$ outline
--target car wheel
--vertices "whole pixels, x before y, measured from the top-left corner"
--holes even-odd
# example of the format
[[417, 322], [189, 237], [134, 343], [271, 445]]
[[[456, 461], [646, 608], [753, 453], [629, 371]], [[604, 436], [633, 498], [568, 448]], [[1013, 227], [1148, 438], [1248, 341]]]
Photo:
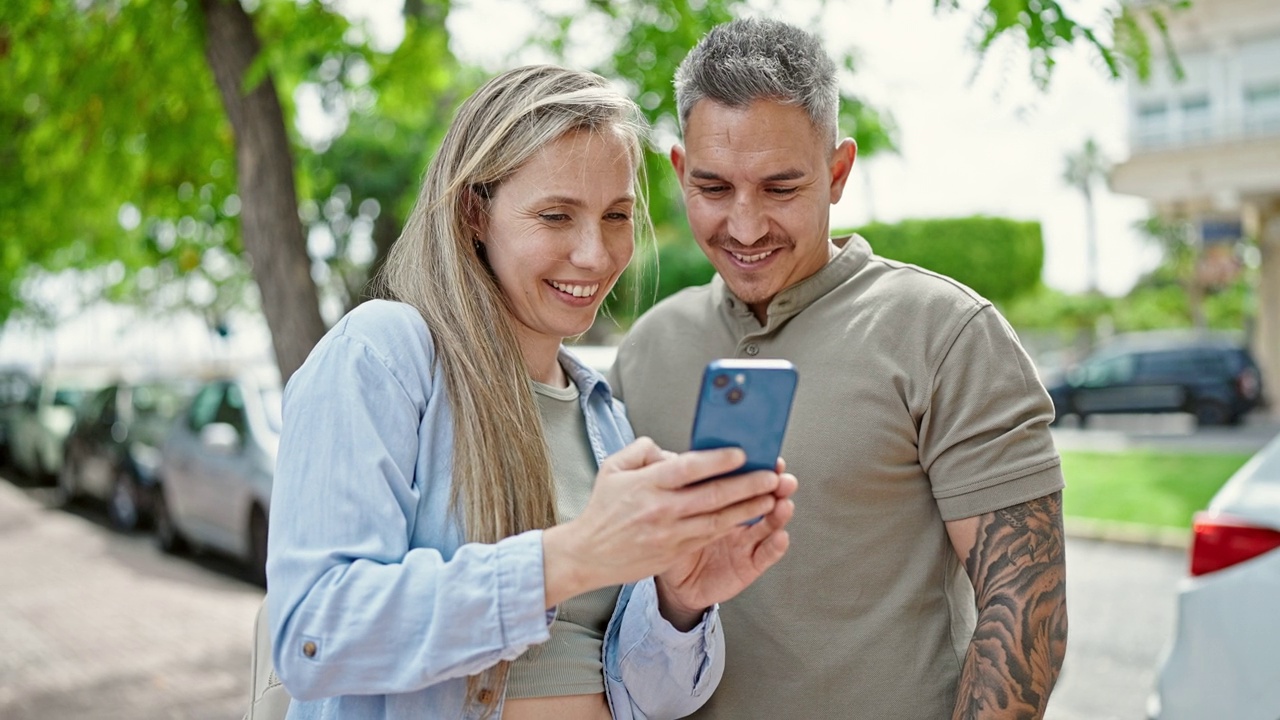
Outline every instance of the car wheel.
[[139, 487], [132, 475], [126, 471], [121, 471], [115, 476], [107, 506], [108, 518], [114, 528], [122, 532], [131, 532], [137, 529], [139, 522], [139, 504], [138, 499]]
[[1194, 406], [1194, 412], [1198, 426], [1218, 426], [1227, 424], [1231, 415], [1228, 409], [1223, 403], [1213, 400], [1204, 399], [1197, 402]]
[[161, 487], [157, 486], [154, 491], [153, 511], [155, 536], [159, 547], [162, 551], [172, 554], [179, 554], [187, 550], [187, 543], [174, 523]]
[[260, 507], [255, 505], [252, 511], [248, 528], [249, 566], [249, 573], [251, 580], [262, 587], [266, 587], [266, 567], [268, 540], [268, 522], [267, 517]]

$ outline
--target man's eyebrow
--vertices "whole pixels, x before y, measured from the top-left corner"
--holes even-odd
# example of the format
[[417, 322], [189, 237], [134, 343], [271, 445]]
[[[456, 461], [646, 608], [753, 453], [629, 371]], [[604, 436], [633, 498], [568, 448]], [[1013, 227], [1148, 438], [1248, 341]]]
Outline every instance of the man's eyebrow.
[[[775, 173], [763, 178], [762, 182], [782, 182], [801, 179], [806, 176], [805, 172], [799, 169], [789, 169]], [[724, 180], [721, 176], [711, 171], [694, 169], [690, 171], [691, 178], [702, 180]]]

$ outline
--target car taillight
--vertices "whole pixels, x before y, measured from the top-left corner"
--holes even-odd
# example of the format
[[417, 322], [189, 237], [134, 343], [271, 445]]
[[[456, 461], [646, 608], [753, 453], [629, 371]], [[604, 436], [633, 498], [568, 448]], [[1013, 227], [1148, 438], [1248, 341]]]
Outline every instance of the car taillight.
[[1203, 512], [1196, 514], [1193, 524], [1193, 542], [1191, 550], [1191, 576], [1198, 576], [1224, 569], [1280, 547], [1280, 531], [1250, 525], [1243, 521], [1230, 517]]
[[1251, 401], [1256, 398], [1260, 390], [1260, 379], [1258, 371], [1252, 368], [1245, 368], [1238, 374], [1236, 379], [1237, 389], [1241, 397]]

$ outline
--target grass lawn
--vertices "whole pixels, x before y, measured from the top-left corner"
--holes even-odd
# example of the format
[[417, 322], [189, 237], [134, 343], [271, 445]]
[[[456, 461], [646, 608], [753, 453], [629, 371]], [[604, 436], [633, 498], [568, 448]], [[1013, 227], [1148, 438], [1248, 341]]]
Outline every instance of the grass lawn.
[[1205, 507], [1210, 499], [1232, 474], [1247, 462], [1251, 454], [1187, 454], [1149, 451], [1108, 452], [1084, 452], [1062, 451], [1061, 455], [1066, 484], [1063, 503], [1064, 515], [1101, 520], [1110, 520], [1178, 528], [1190, 528], [1192, 515]]

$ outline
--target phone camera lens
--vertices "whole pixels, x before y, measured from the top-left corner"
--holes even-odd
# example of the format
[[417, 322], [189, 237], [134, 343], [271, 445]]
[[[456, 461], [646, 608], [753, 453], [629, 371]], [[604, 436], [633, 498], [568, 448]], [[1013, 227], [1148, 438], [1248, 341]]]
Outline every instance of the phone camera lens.
[[726, 394], [726, 399], [731, 404], [736, 404], [742, 400], [744, 393], [742, 389], [736, 387], [729, 390]]
[[715, 388], [723, 388], [727, 386], [729, 382], [729, 376], [721, 374], [714, 377], [713, 384]]

